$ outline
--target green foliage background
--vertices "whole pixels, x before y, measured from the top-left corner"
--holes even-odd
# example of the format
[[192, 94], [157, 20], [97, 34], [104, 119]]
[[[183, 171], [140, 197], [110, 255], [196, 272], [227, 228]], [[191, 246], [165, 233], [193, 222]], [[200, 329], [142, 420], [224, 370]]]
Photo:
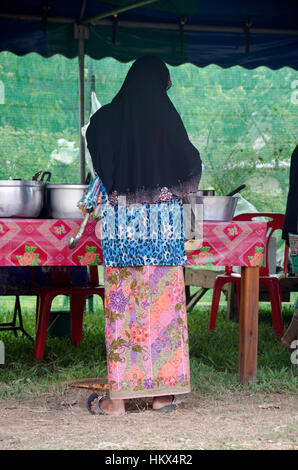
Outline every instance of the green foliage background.
[[[298, 72], [286, 67], [276, 71], [261, 67], [250, 71], [239, 67], [224, 69], [214, 65], [199, 69], [189, 63], [178, 67], [169, 67], [173, 85], [169, 92], [169, 96], [181, 115], [192, 142], [200, 151], [204, 169], [201, 188], [214, 187], [218, 195], [223, 195], [244, 182], [248, 185], [242, 195], [260, 211], [284, 211], [287, 196], [290, 156], [297, 143], [298, 91]], [[79, 149], [78, 76], [78, 59], [70, 60], [58, 55], [45, 59], [36, 54], [19, 57], [7, 52], [1, 52], [0, 60], [0, 179], [17, 178], [30, 179], [38, 170], [51, 170], [53, 182], [80, 183]], [[109, 103], [120, 87], [131, 64], [122, 64], [109, 57], [97, 62], [86, 56], [85, 65], [86, 121], [90, 112], [90, 96], [93, 76], [95, 80], [95, 91], [101, 104]], [[68, 164], [52, 157], [59, 152], [59, 141], [60, 149], [65, 145], [72, 158], [72, 162]]]

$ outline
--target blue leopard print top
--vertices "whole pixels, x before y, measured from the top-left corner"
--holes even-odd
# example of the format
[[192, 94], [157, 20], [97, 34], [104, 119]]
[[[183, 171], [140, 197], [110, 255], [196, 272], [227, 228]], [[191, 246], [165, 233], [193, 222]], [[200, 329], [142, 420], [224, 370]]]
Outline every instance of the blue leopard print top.
[[96, 231], [97, 235], [101, 238], [103, 255], [103, 265], [107, 267], [155, 265], [166, 265], [170, 266], [185, 265], [187, 261], [184, 246], [183, 207], [182, 203], [179, 199], [175, 199], [166, 188], [162, 189], [159, 201], [154, 204], [140, 204], [122, 205], [116, 194], [108, 198], [105, 188], [101, 182], [101, 193], [99, 198], [100, 206], [99, 220]]

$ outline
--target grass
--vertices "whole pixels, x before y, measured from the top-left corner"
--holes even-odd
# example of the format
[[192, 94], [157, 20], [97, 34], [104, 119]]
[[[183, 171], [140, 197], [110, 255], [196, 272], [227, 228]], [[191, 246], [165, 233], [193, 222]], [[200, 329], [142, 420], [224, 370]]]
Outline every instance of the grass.
[[[200, 303], [188, 317], [191, 366], [191, 374], [192, 390], [202, 394], [211, 394], [218, 398], [231, 392], [246, 390], [251, 392], [278, 393], [297, 393], [297, 366], [291, 365], [289, 352], [282, 346], [271, 325], [271, 310], [267, 303], [260, 304], [259, 338], [258, 349], [258, 373], [257, 382], [243, 385], [238, 382], [238, 351], [239, 331], [237, 322], [226, 321], [225, 303], [221, 303], [216, 328], [211, 334], [207, 328], [210, 307], [209, 303]], [[106, 361], [104, 331], [104, 318], [101, 304], [96, 299], [94, 312], [86, 313], [84, 319], [84, 335], [82, 343], [77, 347], [72, 346], [69, 338], [61, 339], [48, 337], [43, 362], [33, 361], [33, 344], [21, 334], [16, 339], [12, 332], [1, 332], [0, 339], [5, 343], [5, 364], [0, 366], [0, 398], [16, 396], [20, 399], [36, 396], [52, 391], [56, 393], [64, 393], [61, 385], [64, 381], [86, 377], [106, 376]], [[25, 330], [34, 336], [35, 320], [34, 313], [35, 303], [33, 297], [21, 297]], [[0, 309], [1, 321], [10, 321], [12, 314], [13, 298], [3, 298]], [[292, 306], [289, 304], [284, 307], [284, 322], [286, 328], [292, 316]], [[68, 309], [62, 297], [55, 299], [54, 310]]]

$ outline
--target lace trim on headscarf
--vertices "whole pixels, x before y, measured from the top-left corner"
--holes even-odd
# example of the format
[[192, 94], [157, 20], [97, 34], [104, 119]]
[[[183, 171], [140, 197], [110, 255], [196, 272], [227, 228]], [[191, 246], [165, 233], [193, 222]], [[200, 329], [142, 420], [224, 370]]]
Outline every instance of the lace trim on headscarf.
[[118, 197], [126, 197], [126, 204], [151, 204], [159, 202], [166, 202], [173, 199], [183, 199], [189, 194], [197, 191], [200, 182], [201, 174], [189, 180], [170, 187], [157, 187], [148, 189], [140, 190], [136, 192], [132, 193], [118, 193], [115, 191], [108, 195], [109, 201], [113, 204], [117, 204]]

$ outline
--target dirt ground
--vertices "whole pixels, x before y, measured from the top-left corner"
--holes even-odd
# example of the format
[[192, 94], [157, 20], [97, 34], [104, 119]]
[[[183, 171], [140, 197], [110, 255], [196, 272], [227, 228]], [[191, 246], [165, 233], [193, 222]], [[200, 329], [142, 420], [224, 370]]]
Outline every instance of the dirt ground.
[[103, 450], [134, 450], [145, 449], [149, 450], [244, 449], [267, 449], [298, 450], [298, 406], [297, 397], [282, 394], [260, 395], [245, 393], [230, 395], [221, 399], [214, 399], [193, 394], [187, 396], [186, 408], [167, 414], [154, 413], [150, 408], [150, 402], [135, 402], [134, 407], [126, 415], [118, 417], [90, 415], [85, 407], [86, 399], [90, 391], [70, 387], [63, 396], [49, 395], [35, 401], [25, 400], [19, 402], [9, 399], [0, 401], [0, 450], [78, 449]]

